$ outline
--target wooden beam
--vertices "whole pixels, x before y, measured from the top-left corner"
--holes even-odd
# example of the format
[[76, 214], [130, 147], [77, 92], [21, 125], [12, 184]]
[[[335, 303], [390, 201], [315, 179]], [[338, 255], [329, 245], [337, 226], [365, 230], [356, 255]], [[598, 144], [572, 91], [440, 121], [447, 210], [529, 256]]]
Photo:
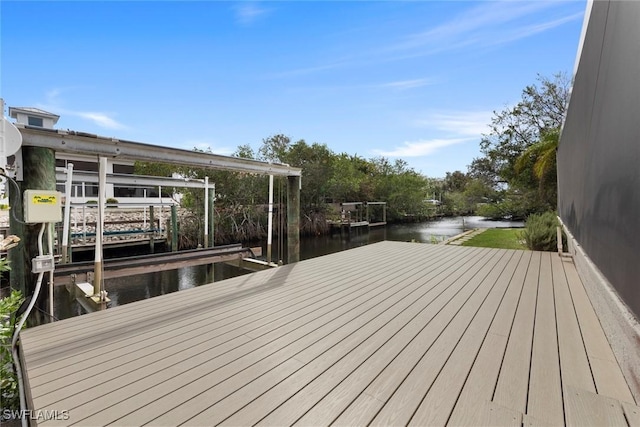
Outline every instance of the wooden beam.
[[[244, 248], [239, 244], [223, 246], [209, 249], [200, 249], [188, 251], [174, 252], [125, 258], [112, 259], [103, 261], [103, 279], [108, 279], [152, 272], [176, 269], [189, 266], [209, 264], [244, 258], [253, 251], [249, 248]], [[58, 286], [87, 281], [87, 274], [93, 273], [93, 262], [87, 262], [69, 264], [58, 267], [55, 271], [55, 285]]]

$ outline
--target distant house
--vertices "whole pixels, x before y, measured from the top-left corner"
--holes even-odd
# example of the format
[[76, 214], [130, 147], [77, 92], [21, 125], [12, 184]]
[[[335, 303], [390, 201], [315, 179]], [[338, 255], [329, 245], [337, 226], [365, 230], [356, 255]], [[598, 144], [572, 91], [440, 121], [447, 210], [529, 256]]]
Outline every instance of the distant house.
[[[160, 202], [165, 203], [174, 203], [173, 197], [158, 187], [130, 187], [108, 184], [106, 190], [108, 198], [114, 198], [121, 202], [147, 204]], [[27, 126], [53, 129], [61, 116], [37, 108], [27, 107], [9, 107], [9, 116], [19, 124]], [[56, 167], [65, 168], [72, 162], [74, 171], [98, 173], [98, 158], [92, 156], [74, 155], [63, 153], [56, 153]], [[71, 201], [75, 203], [82, 203], [92, 200], [96, 200], [98, 196], [98, 184], [83, 182], [74, 179]], [[134, 174], [134, 161], [108, 159], [107, 173]], [[58, 182], [57, 188], [60, 192], [65, 192], [64, 182]]]
[[30, 126], [46, 128], [53, 128], [58, 121], [60, 116], [54, 114], [37, 108], [27, 107], [9, 107], [9, 113], [10, 117], [16, 119], [16, 122]]

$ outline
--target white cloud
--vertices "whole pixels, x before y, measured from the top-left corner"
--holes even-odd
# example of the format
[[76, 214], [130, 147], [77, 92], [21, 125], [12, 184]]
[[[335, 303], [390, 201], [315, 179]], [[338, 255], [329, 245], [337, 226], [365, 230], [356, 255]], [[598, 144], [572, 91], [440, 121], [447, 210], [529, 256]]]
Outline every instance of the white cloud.
[[515, 29], [511, 34], [507, 34], [498, 41], [499, 43], [503, 43], [515, 41], [524, 38], [549, 30], [564, 24], [575, 20], [579, 20], [583, 18], [583, 12], [580, 12], [554, 20]]
[[321, 65], [308, 67], [298, 68], [293, 69], [270, 74], [265, 77], [269, 78], [284, 78], [293, 77], [311, 74], [318, 72], [330, 70], [343, 67], [350, 64], [347, 62], [336, 62], [334, 63], [329, 63]]
[[50, 90], [45, 93], [45, 99], [46, 97], [48, 103], [53, 104], [57, 103], [58, 98], [61, 93], [62, 93], [64, 89], [60, 88], [55, 88]]
[[[395, 44], [387, 48], [387, 52], [404, 52], [406, 56], [418, 56], [453, 50], [473, 46], [489, 46], [507, 43], [543, 32], [582, 17], [583, 13], [581, 12], [549, 20], [549, 10], [563, 3], [543, 1], [524, 2], [518, 1], [508, 1], [492, 2], [482, 2], [477, 6], [462, 13], [450, 20], [429, 30], [409, 35], [404, 41]], [[530, 22], [536, 19], [540, 20], [531, 26]]]
[[115, 114], [111, 113], [96, 111], [85, 111], [66, 108], [62, 106], [63, 102], [60, 98], [63, 93], [70, 90], [79, 89], [76, 87], [67, 87], [63, 88], [53, 88], [45, 93], [45, 103], [41, 104], [37, 104], [37, 107], [51, 112], [61, 116], [75, 116], [89, 121], [102, 128], [113, 130], [122, 130], [127, 129], [129, 127], [119, 122], [114, 118]]
[[[429, 30], [408, 35], [403, 41], [369, 52], [350, 52], [348, 56], [324, 64], [285, 71], [271, 76], [276, 78], [308, 74], [339, 68], [351, 67], [376, 64], [382, 62], [391, 62], [411, 57], [427, 55], [447, 50], [453, 50], [479, 43], [484, 40], [474, 33], [485, 28], [495, 31], [497, 25], [513, 20], [548, 6], [547, 2], [537, 2], [529, 3], [509, 1], [503, 7], [500, 1], [499, 6], [491, 2], [482, 2], [481, 6], [473, 8], [445, 23]], [[396, 82], [400, 85], [404, 83], [412, 84], [418, 81], [409, 80], [405, 82]], [[494, 36], [488, 39], [495, 41]]]
[[[340, 68], [370, 66], [457, 50], [486, 48], [509, 43], [547, 31], [572, 21], [581, 19], [583, 11], [575, 13], [575, 9], [569, 12], [558, 8], [572, 3], [568, 1], [527, 1], [510, 0], [506, 1], [479, 1], [477, 6], [470, 8], [441, 24], [423, 31], [414, 32], [384, 46], [362, 51], [352, 51], [332, 61], [326, 61], [318, 65], [289, 70], [267, 76], [271, 78], [284, 78], [321, 72]], [[250, 6], [246, 14], [251, 15]], [[414, 81], [409, 80], [404, 83], [409, 84]], [[434, 82], [422, 82], [427, 85]]]
[[490, 120], [493, 114], [491, 111], [460, 111], [456, 112], [430, 113], [413, 121], [413, 125], [420, 127], [425, 127], [442, 131], [459, 136], [475, 136], [479, 137], [483, 134], [488, 133]]
[[80, 117], [91, 121], [95, 124], [101, 127], [108, 129], [126, 129], [127, 127], [114, 119], [107, 114], [99, 112], [81, 112], [69, 111], [67, 110], [64, 114], [75, 115]]
[[390, 151], [378, 150], [373, 151], [378, 155], [393, 157], [422, 157], [431, 155], [442, 148], [467, 142], [475, 138], [451, 138], [449, 139], [436, 139], [412, 141], [404, 142], [402, 146], [396, 148]]
[[420, 78], [422, 79], [417, 79], [397, 81], [392, 82], [379, 85], [380, 87], [384, 87], [396, 89], [400, 90], [404, 90], [416, 88], [425, 86], [430, 85], [435, 83], [435, 80], [426, 78]]
[[448, 112], [426, 113], [410, 122], [414, 127], [425, 128], [434, 136], [412, 141], [406, 141], [390, 150], [377, 149], [372, 151], [377, 155], [392, 157], [427, 157], [447, 147], [473, 141], [478, 141], [482, 135], [488, 133], [490, 120], [493, 113], [489, 111], [452, 111]]
[[245, 25], [251, 25], [263, 16], [267, 14], [269, 10], [261, 7], [254, 3], [243, 3], [235, 8], [236, 17], [236, 21], [240, 24]]

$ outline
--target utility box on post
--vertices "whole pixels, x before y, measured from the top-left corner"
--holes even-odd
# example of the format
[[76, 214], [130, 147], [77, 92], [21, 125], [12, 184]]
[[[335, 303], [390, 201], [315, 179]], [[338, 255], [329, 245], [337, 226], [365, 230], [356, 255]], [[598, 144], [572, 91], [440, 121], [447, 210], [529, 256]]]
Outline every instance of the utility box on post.
[[30, 189], [24, 191], [23, 201], [24, 211], [24, 221], [27, 223], [43, 223], [58, 222], [62, 221], [61, 197], [61, 193], [57, 191], [45, 190], [36, 190]]

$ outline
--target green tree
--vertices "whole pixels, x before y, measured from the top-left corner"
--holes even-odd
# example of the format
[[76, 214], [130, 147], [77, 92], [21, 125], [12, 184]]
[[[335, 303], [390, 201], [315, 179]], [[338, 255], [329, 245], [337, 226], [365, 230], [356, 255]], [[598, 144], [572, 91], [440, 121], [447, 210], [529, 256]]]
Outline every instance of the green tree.
[[336, 156], [332, 163], [332, 169], [327, 183], [330, 196], [334, 202], [338, 202], [361, 201], [360, 190], [363, 183], [366, 178], [366, 174], [362, 171], [362, 159], [343, 153]]
[[540, 141], [528, 147], [517, 160], [515, 166], [516, 172], [521, 173], [531, 171], [538, 182], [538, 189], [539, 197], [547, 203], [551, 209], [555, 207], [557, 199], [557, 178], [556, 155], [559, 141], [560, 129], [556, 128], [551, 130], [543, 135]]
[[[559, 73], [550, 78], [538, 76], [537, 83], [526, 87], [523, 91], [521, 100], [514, 106], [494, 113], [488, 134], [484, 136], [480, 144], [481, 150], [484, 156], [473, 161], [469, 168], [470, 175], [493, 186], [495, 190], [504, 190], [505, 200], [518, 211], [527, 213], [546, 210], [555, 207], [556, 182], [548, 171], [544, 174], [544, 179], [537, 178], [534, 166], [543, 153], [537, 149], [527, 150], [557, 133], [563, 121], [569, 96], [570, 80], [564, 73]], [[553, 163], [547, 155], [546, 168]]]
[[444, 190], [451, 192], [463, 192], [471, 178], [466, 174], [460, 171], [456, 171], [452, 172], [446, 172], [446, 175], [444, 179]]
[[303, 180], [304, 184], [301, 191], [301, 208], [304, 210], [323, 210], [329, 187], [328, 177], [330, 176], [333, 167], [334, 153], [324, 144], [313, 143], [312, 145], [308, 145], [304, 140], [299, 140], [290, 146], [284, 157], [287, 163], [296, 167], [300, 167], [303, 171]]
[[250, 145], [248, 144], [243, 144], [245, 145], [240, 145], [232, 155], [232, 156], [241, 158], [250, 159], [256, 159], [256, 155], [254, 151]]
[[[490, 172], [500, 181], [509, 183], [518, 182], [519, 176], [515, 169], [515, 162], [528, 147], [540, 141], [543, 135], [555, 129], [559, 129], [563, 121], [569, 94], [570, 81], [566, 74], [559, 73], [550, 78], [538, 75], [538, 84], [529, 85], [523, 90], [521, 101], [513, 107], [509, 107], [499, 112], [495, 112], [491, 122], [489, 134], [484, 136], [480, 144], [481, 150], [489, 162], [485, 161], [483, 166], [493, 168]], [[471, 164], [474, 172], [475, 164]]]
[[262, 144], [259, 150], [259, 160], [275, 162], [281, 163], [285, 162], [286, 155], [290, 147], [291, 140], [288, 136], [281, 134], [276, 134], [262, 140]]
[[428, 179], [407, 166], [406, 160], [398, 159], [392, 163], [384, 157], [372, 159], [371, 164], [375, 167], [371, 174], [371, 182], [374, 189], [374, 197], [366, 200], [387, 201], [387, 217], [389, 221], [400, 220], [406, 217], [423, 217], [427, 215], [430, 206], [425, 203], [429, 193], [430, 187]]
[[474, 205], [465, 193], [467, 186], [471, 180], [470, 176], [460, 171], [456, 171], [452, 172], [447, 172], [442, 184], [442, 188], [444, 193], [442, 200], [443, 204], [442, 209], [445, 214], [450, 215], [466, 215], [474, 212]]

